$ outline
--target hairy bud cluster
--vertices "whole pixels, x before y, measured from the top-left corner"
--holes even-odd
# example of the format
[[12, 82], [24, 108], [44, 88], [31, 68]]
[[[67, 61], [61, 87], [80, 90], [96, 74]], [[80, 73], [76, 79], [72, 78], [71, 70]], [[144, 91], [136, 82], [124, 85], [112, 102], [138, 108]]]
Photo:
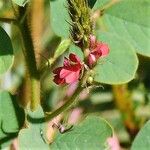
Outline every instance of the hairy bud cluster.
[[88, 1], [86, 0], [67, 0], [68, 2], [68, 9], [71, 20], [71, 30], [70, 28], [71, 37], [74, 43], [78, 46], [84, 49], [88, 47], [89, 45], [89, 37], [92, 32], [92, 23], [90, 17], [90, 8], [88, 6]]

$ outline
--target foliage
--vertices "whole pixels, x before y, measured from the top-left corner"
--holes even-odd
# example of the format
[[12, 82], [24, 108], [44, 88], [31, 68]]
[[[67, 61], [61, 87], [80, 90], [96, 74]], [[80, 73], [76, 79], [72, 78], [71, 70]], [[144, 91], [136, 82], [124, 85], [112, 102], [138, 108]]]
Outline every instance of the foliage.
[[[77, 126], [73, 127], [72, 131], [67, 132], [69, 133], [63, 134], [58, 133], [58, 134], [56, 137], [55, 142], [51, 145], [51, 149], [69, 149], [70, 147], [73, 149], [84, 149], [87, 147], [90, 149], [99, 149], [104, 150], [102, 149], [108, 148], [107, 142], [107, 138], [108, 138], [112, 136], [112, 130], [109, 124], [104, 120], [98, 117], [94, 116], [88, 116], [82, 123]], [[98, 137], [100, 138], [97, 138]]]
[[[41, 123], [35, 124], [29, 121], [30, 123], [28, 124], [28, 128], [26, 129], [22, 129], [20, 132], [18, 137], [19, 141], [19, 145], [20, 149], [48, 149], [48, 144], [46, 144], [45, 140], [44, 142], [45, 134], [46, 127], [44, 123]], [[34, 118], [43, 117], [44, 115], [43, 111], [41, 107], [40, 107], [34, 112], [30, 112], [30, 110], [27, 114], [32, 117]]]
[[10, 38], [9, 37], [5, 31], [4, 31], [2, 27], [0, 27], [0, 44], [1, 42], [0, 47], [0, 74], [4, 73], [12, 66], [13, 60], [13, 50]]
[[131, 150], [136, 150], [141, 149], [139, 150], [144, 150], [148, 148], [150, 144], [149, 141], [149, 133], [148, 135], [150, 128], [150, 122], [148, 121], [141, 130], [138, 134], [133, 143], [132, 146]]

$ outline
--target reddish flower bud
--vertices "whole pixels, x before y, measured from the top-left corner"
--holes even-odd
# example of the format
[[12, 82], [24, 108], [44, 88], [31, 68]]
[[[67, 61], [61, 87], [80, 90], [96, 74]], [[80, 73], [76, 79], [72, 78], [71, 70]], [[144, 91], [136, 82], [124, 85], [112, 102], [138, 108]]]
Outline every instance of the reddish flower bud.
[[64, 59], [64, 62], [63, 67], [56, 68], [53, 72], [53, 73], [57, 75], [54, 76], [54, 82], [59, 85], [62, 84], [70, 84], [75, 82], [79, 79], [82, 67], [81, 61], [80, 60], [76, 55], [71, 53], [69, 56], [69, 59], [67, 58]]
[[91, 68], [97, 61], [100, 57], [104, 57], [108, 55], [109, 51], [109, 48], [107, 44], [101, 42], [97, 42], [95, 36], [91, 35], [90, 38], [90, 53], [88, 57], [88, 63]]
[[96, 47], [96, 37], [94, 35], [90, 35], [90, 48], [93, 49]]

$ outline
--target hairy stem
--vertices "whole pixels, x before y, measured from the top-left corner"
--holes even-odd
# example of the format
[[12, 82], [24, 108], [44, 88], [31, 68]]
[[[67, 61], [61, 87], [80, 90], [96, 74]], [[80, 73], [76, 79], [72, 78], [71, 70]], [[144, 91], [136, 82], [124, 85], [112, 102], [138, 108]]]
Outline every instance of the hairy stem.
[[69, 108], [78, 98], [80, 93], [84, 88], [80, 85], [78, 87], [72, 96], [68, 99], [66, 103], [65, 103], [60, 107], [53, 112], [49, 115], [46, 117], [47, 122], [49, 120], [50, 120], [63, 112]]
[[43, 21], [44, 17], [43, 10], [44, 12], [44, 1], [42, 0], [32, 0], [31, 5], [31, 14], [30, 18], [31, 17], [30, 21], [32, 33], [32, 37], [34, 42], [33, 43], [34, 48], [35, 52], [35, 54], [37, 66], [39, 68], [41, 62], [41, 58], [40, 54], [41, 54], [43, 48], [42, 45], [42, 38], [41, 38], [43, 33], [44, 25]]
[[30, 31], [28, 24], [28, 22], [26, 12], [26, 7], [20, 7], [19, 11], [20, 17], [19, 15], [19, 20], [22, 22], [19, 22], [19, 27], [21, 32], [24, 45], [24, 51], [23, 51], [27, 67], [27, 72], [29, 72], [30, 86], [29, 84], [31, 94], [30, 101], [30, 106], [31, 110], [35, 110], [38, 106], [40, 102], [40, 91], [39, 86], [40, 88], [39, 74], [36, 63], [35, 55], [34, 50], [33, 44]]
[[61, 107], [57, 109], [46, 117], [47, 122], [49, 120], [50, 120], [60, 114], [66, 110], [78, 99], [79, 95], [84, 88], [86, 87], [86, 83], [87, 79], [88, 78], [90, 74], [89, 75], [89, 70], [87, 71], [86, 69], [83, 74], [82, 79], [81, 79], [79, 84], [73, 95], [65, 102], [67, 103], [64, 103]]

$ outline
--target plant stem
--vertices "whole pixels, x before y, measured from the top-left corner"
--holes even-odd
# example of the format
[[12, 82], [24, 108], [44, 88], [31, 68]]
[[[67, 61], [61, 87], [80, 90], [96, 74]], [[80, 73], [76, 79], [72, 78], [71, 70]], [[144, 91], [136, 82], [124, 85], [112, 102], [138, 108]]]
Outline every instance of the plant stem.
[[[35, 57], [33, 44], [31, 35], [30, 30], [28, 25], [27, 16], [26, 16], [21, 24], [19, 24], [20, 29], [21, 31], [24, 44], [25, 49], [24, 51], [25, 61], [26, 61], [30, 76], [34, 77], [35, 78], [39, 78], [38, 76], [38, 72], [36, 64], [36, 60]], [[24, 15], [22, 14], [25, 14], [26, 9], [24, 8], [19, 8], [21, 9], [20, 12], [20, 14], [21, 12], [23, 17]]]
[[12, 18], [0, 18], [0, 21], [3, 22], [7, 23], [11, 23], [16, 21], [16, 19]]
[[72, 96], [68, 99], [66, 103], [57, 109], [49, 115], [46, 117], [46, 121], [48, 121], [55, 117], [69, 108], [76, 100], [79, 96], [80, 92], [84, 89], [84, 86], [83, 88], [80, 84]]
[[28, 22], [26, 12], [26, 7], [20, 7], [19, 10], [20, 12], [19, 21], [22, 21], [21, 23], [19, 22], [19, 27], [22, 35], [24, 46], [24, 51], [23, 51], [27, 67], [27, 72], [29, 72], [30, 84], [30, 90], [31, 94], [30, 101], [31, 102], [30, 106], [31, 110], [35, 110], [38, 106], [40, 102], [40, 91], [39, 86], [40, 88], [39, 74], [36, 63], [35, 55], [34, 50], [33, 44], [30, 31], [28, 24]]
[[125, 85], [117, 85], [113, 86], [113, 92], [115, 97], [115, 101], [116, 105], [122, 114], [124, 123], [131, 137], [131, 138], [135, 136], [137, 133], [139, 129], [138, 125], [136, 124], [138, 124], [135, 116], [132, 100], [128, 91], [127, 86], [127, 85], [123, 84]]
[[85, 70], [83, 74], [82, 79], [81, 79], [77, 88], [74, 93], [67, 101], [67, 102], [50, 114], [48, 116], [47, 114], [46, 121], [50, 120], [60, 114], [66, 110], [76, 101], [79, 96], [79, 95], [81, 92], [86, 86], [86, 81], [89, 76], [89, 71]]
[[38, 118], [34, 118], [28, 115], [27, 114], [27, 118], [30, 122], [38, 124], [36, 123], [42, 123], [46, 121], [47, 122], [51, 120], [59, 115], [69, 108], [77, 99], [78, 98], [80, 93], [84, 88], [82, 85], [83, 84], [79, 85], [77, 89], [76, 89], [74, 93], [62, 106], [55, 110], [51, 113], [46, 115], [46, 117]]
[[43, 33], [44, 25], [45, 25], [43, 21], [44, 19], [44, 1], [42, 0], [32, 0], [31, 2], [31, 6], [29, 7], [33, 8], [31, 10], [31, 18], [29, 24], [30, 22], [30, 25], [32, 33], [32, 37], [34, 42], [33, 43], [35, 54], [37, 66], [39, 69], [41, 62], [41, 55], [38, 55], [42, 53], [43, 46], [42, 45], [42, 38], [41, 38]]

